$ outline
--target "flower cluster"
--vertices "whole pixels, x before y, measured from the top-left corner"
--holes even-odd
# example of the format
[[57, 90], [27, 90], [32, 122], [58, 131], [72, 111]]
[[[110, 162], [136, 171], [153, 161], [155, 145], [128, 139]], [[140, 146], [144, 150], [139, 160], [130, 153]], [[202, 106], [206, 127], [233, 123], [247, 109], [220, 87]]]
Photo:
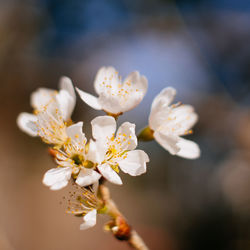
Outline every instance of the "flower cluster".
[[190, 133], [192, 126], [197, 122], [197, 116], [192, 106], [176, 104], [170, 105], [176, 93], [175, 89], [170, 87], [165, 89], [154, 99], [149, 117], [149, 124], [137, 137], [135, 131], [135, 124], [126, 121], [117, 128], [117, 120], [120, 115], [136, 107], [142, 100], [146, 93], [148, 84], [146, 76], [142, 76], [136, 71], [129, 74], [123, 82], [114, 67], [102, 67], [97, 73], [94, 84], [98, 97], [89, 94], [77, 88], [76, 89], [81, 99], [92, 108], [106, 112], [105, 116], [98, 116], [91, 121], [92, 131], [92, 138], [87, 139], [83, 131], [83, 122], [74, 123], [71, 118], [76, 102], [75, 90], [70, 79], [66, 77], [61, 78], [58, 91], [44, 88], [37, 89], [31, 96], [31, 104], [34, 113], [22, 113], [18, 116], [17, 123], [20, 129], [30, 135], [39, 137], [50, 146], [50, 151], [58, 167], [46, 171], [42, 182], [52, 190], [58, 190], [67, 186], [71, 179], [80, 189], [80, 195], [74, 197], [74, 206], [79, 207], [72, 213], [83, 216], [84, 223], [80, 226], [82, 230], [95, 225], [96, 221], [96, 214], [102, 212], [104, 208], [96, 193], [96, 188], [100, 180], [107, 180], [112, 183], [121, 185], [122, 181], [119, 175], [120, 170], [132, 176], [137, 176], [146, 172], [146, 165], [149, 161], [148, 155], [142, 150], [137, 150], [138, 139], [145, 140], [155, 139], [159, 144], [171, 154], [192, 159], [199, 157], [200, 151], [197, 143], [179, 137]]

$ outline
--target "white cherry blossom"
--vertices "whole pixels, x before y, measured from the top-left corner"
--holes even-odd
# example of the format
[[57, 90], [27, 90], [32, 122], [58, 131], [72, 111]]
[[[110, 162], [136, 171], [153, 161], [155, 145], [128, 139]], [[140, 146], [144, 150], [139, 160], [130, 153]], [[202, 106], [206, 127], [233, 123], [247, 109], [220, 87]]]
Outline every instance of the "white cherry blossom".
[[88, 159], [88, 155], [86, 151], [86, 143], [87, 141], [85, 135], [82, 131], [83, 122], [79, 122], [66, 128], [66, 139], [62, 149], [58, 150], [54, 150], [55, 157], [56, 161], [59, 166], [56, 168], [51, 169], [46, 172], [43, 179], [43, 183], [48, 186], [53, 190], [57, 190], [62, 188], [66, 186], [70, 180], [72, 173], [76, 179], [76, 183], [81, 186], [88, 186], [98, 181], [101, 176], [98, 172], [93, 169], [94, 165]]
[[153, 133], [155, 140], [165, 149], [171, 154], [190, 159], [194, 159], [200, 157], [200, 151], [199, 147], [196, 143], [181, 137], [180, 136], [186, 135], [190, 133], [190, 130], [197, 121], [198, 120], [198, 116], [191, 105], [184, 105], [176, 104], [170, 105], [176, 95], [176, 91], [173, 87], [169, 87], [162, 90], [155, 98], [152, 104], [151, 111], [149, 118], [149, 126]]
[[141, 76], [138, 71], [133, 72], [128, 75], [122, 83], [120, 76], [119, 78], [118, 73], [113, 67], [101, 67], [97, 73], [94, 83], [94, 88], [99, 97], [96, 97], [81, 90], [77, 88], [76, 89], [80, 96], [83, 101], [87, 104], [93, 108], [97, 110], [103, 110], [109, 114], [114, 115], [114, 116], [130, 110], [137, 106], [142, 100], [146, 93], [148, 84], [145, 76]]
[[148, 155], [144, 151], [140, 150], [134, 150], [137, 145], [137, 138], [135, 134], [135, 125], [128, 122], [124, 122], [119, 128], [115, 136], [116, 126], [116, 122], [114, 118], [110, 116], [99, 116], [91, 121], [93, 138], [95, 139], [95, 141], [91, 140], [89, 147], [89, 159], [94, 162], [98, 163], [97, 167], [101, 174], [108, 180], [113, 183], [118, 184], [122, 184], [121, 179], [118, 174], [120, 168], [124, 172], [134, 176], [140, 175], [146, 172], [146, 164], [149, 160]]
[[[17, 119], [17, 123], [20, 129], [31, 136], [39, 136], [37, 127], [35, 123], [40, 119], [38, 117], [40, 113], [46, 114], [41, 116], [47, 116], [46, 111], [48, 106], [50, 106], [50, 111], [53, 113], [57, 112], [60, 116], [62, 121], [66, 122], [70, 121], [70, 118], [74, 109], [76, 100], [75, 92], [71, 80], [67, 77], [62, 77], [59, 83], [59, 91], [54, 90], [45, 88], [40, 88], [31, 94], [31, 105], [34, 110], [34, 114], [23, 112], [19, 115]], [[51, 107], [50, 105], [51, 103], [55, 103]], [[51, 110], [53, 106], [56, 110]], [[42, 119], [46, 117], [40, 118]]]

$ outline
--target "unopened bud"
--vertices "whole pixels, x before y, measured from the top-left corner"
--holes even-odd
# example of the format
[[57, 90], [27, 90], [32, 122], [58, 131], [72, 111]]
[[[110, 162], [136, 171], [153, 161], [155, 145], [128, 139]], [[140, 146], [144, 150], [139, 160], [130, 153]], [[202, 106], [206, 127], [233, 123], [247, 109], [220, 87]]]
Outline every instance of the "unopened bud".
[[115, 237], [120, 240], [128, 240], [130, 237], [131, 232], [131, 228], [123, 217], [119, 216], [117, 216], [115, 220], [115, 224], [117, 224], [111, 229]]

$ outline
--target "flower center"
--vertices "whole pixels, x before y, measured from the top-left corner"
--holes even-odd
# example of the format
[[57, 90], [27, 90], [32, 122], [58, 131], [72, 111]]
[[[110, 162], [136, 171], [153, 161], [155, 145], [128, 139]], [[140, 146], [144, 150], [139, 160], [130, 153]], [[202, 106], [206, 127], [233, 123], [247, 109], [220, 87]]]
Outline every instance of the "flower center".
[[71, 157], [71, 158], [74, 162], [76, 165], [81, 165], [84, 160], [84, 157], [82, 155], [76, 154]]
[[115, 145], [111, 145], [106, 153], [107, 157], [110, 158], [111, 158], [118, 154], [118, 150], [116, 149]]

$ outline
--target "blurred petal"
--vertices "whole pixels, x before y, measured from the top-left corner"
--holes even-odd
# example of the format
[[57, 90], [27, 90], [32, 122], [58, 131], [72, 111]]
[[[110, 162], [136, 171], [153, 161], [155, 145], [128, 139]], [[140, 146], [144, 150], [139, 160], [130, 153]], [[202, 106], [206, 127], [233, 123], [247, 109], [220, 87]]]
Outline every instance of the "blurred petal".
[[149, 125], [151, 129], [156, 130], [159, 124], [158, 117], [157, 118], [158, 113], [164, 111], [169, 105], [173, 100], [176, 94], [176, 90], [174, 88], [170, 87], [163, 89], [155, 98], [153, 101], [149, 118]]
[[76, 95], [75, 92], [71, 79], [65, 76], [61, 77], [61, 78], [59, 82], [59, 86], [60, 90], [64, 90], [68, 92], [73, 99], [75, 103], [76, 99]]
[[194, 126], [198, 119], [198, 115], [194, 112], [194, 108], [190, 105], [182, 105], [173, 109], [172, 110], [171, 117], [173, 118], [171, 121], [172, 124], [168, 124], [171, 126], [175, 128], [175, 132], [179, 135], [183, 135]]
[[54, 99], [56, 94], [57, 94], [57, 91], [55, 90], [44, 88], [40, 88], [31, 94], [31, 98], [30, 100], [31, 106], [35, 109], [40, 111]]
[[56, 95], [56, 99], [58, 103], [61, 114], [64, 121], [66, 121], [70, 120], [75, 104], [74, 103], [73, 97], [65, 90], [60, 90], [58, 94]]
[[76, 180], [76, 183], [81, 186], [88, 186], [95, 183], [96, 182], [100, 179], [101, 175], [94, 170], [90, 169], [82, 169], [79, 174]]
[[[147, 154], [144, 151], [140, 150], [134, 150], [128, 152], [124, 155], [124, 159], [123, 159], [117, 162], [122, 171], [131, 175], [132, 176], [137, 176], [142, 174], [146, 172], [146, 163], [149, 162], [149, 158]], [[125, 157], [126, 155], [126, 159]]]
[[180, 150], [177, 154], [178, 156], [189, 159], [195, 159], [199, 157], [200, 155], [200, 150], [199, 146], [195, 142], [181, 138], [180, 139], [177, 144], [177, 145], [180, 149]]
[[96, 75], [95, 81], [94, 82], [94, 86], [96, 93], [100, 94], [106, 92], [107, 90], [107, 85], [111, 86], [111, 88], [116, 87], [119, 83], [118, 73], [114, 67], [103, 67], [99, 69]]
[[98, 98], [81, 90], [77, 88], [76, 89], [77, 91], [80, 96], [81, 99], [87, 104], [93, 108], [97, 110], [101, 110], [102, 108], [102, 107], [99, 102]]
[[92, 129], [92, 134], [94, 138], [94, 139], [99, 140], [106, 141], [112, 137], [113, 137], [116, 129], [116, 122], [114, 118], [110, 116], [98, 116], [91, 121]]
[[95, 209], [89, 212], [83, 217], [83, 221], [84, 221], [80, 226], [80, 230], [84, 230], [94, 226], [96, 225], [96, 218], [97, 212]]
[[49, 186], [51, 190], [58, 190], [64, 187], [68, 184], [68, 182], [71, 177], [71, 175], [72, 171], [70, 167], [66, 167], [64, 168], [58, 167], [60, 168], [53, 168], [47, 171], [44, 176], [43, 181], [43, 183], [47, 186]]
[[[61, 103], [66, 103], [62, 106], [64, 109], [64, 111], [62, 113], [64, 120], [66, 121], [70, 119], [72, 114], [75, 107], [76, 101], [76, 96], [72, 82], [70, 78], [64, 76], [62, 77], [61, 78], [59, 84], [60, 92], [59, 90], [59, 95], [65, 96], [63, 97], [67, 99], [63, 102], [61, 99]], [[64, 92], [68, 93], [68, 95], [67, 96]], [[66, 104], [66, 108], [65, 106]], [[64, 94], [61, 94], [62, 93]]]
[[160, 103], [164, 104], [165, 106], [169, 106], [173, 100], [176, 94], [176, 90], [175, 89], [171, 87], [166, 87], [168, 88], [165, 88], [157, 95], [153, 101], [152, 105], [152, 109], [153, 109]]
[[30, 135], [31, 136], [37, 136], [38, 134], [38, 129], [36, 125], [37, 120], [37, 116], [32, 114], [23, 112], [24, 113], [20, 113], [17, 119], [17, 124], [20, 129], [24, 132]]
[[108, 164], [102, 164], [97, 167], [99, 171], [100, 171], [104, 178], [105, 178], [112, 183], [120, 185], [122, 184], [121, 178], [119, 176]]
[[135, 72], [130, 73], [125, 79], [123, 83], [125, 84], [127, 83], [131, 83], [131, 86], [136, 90], [138, 90], [135, 92], [141, 92], [143, 97], [146, 94], [148, 86], [148, 81], [146, 77], [142, 75], [137, 71], [133, 71]]
[[154, 133], [154, 137], [157, 142], [165, 149], [171, 154], [175, 155], [176, 154], [179, 152], [180, 148], [177, 144], [177, 143], [180, 139], [180, 137], [173, 135], [167, 135], [157, 131], [155, 132]]

